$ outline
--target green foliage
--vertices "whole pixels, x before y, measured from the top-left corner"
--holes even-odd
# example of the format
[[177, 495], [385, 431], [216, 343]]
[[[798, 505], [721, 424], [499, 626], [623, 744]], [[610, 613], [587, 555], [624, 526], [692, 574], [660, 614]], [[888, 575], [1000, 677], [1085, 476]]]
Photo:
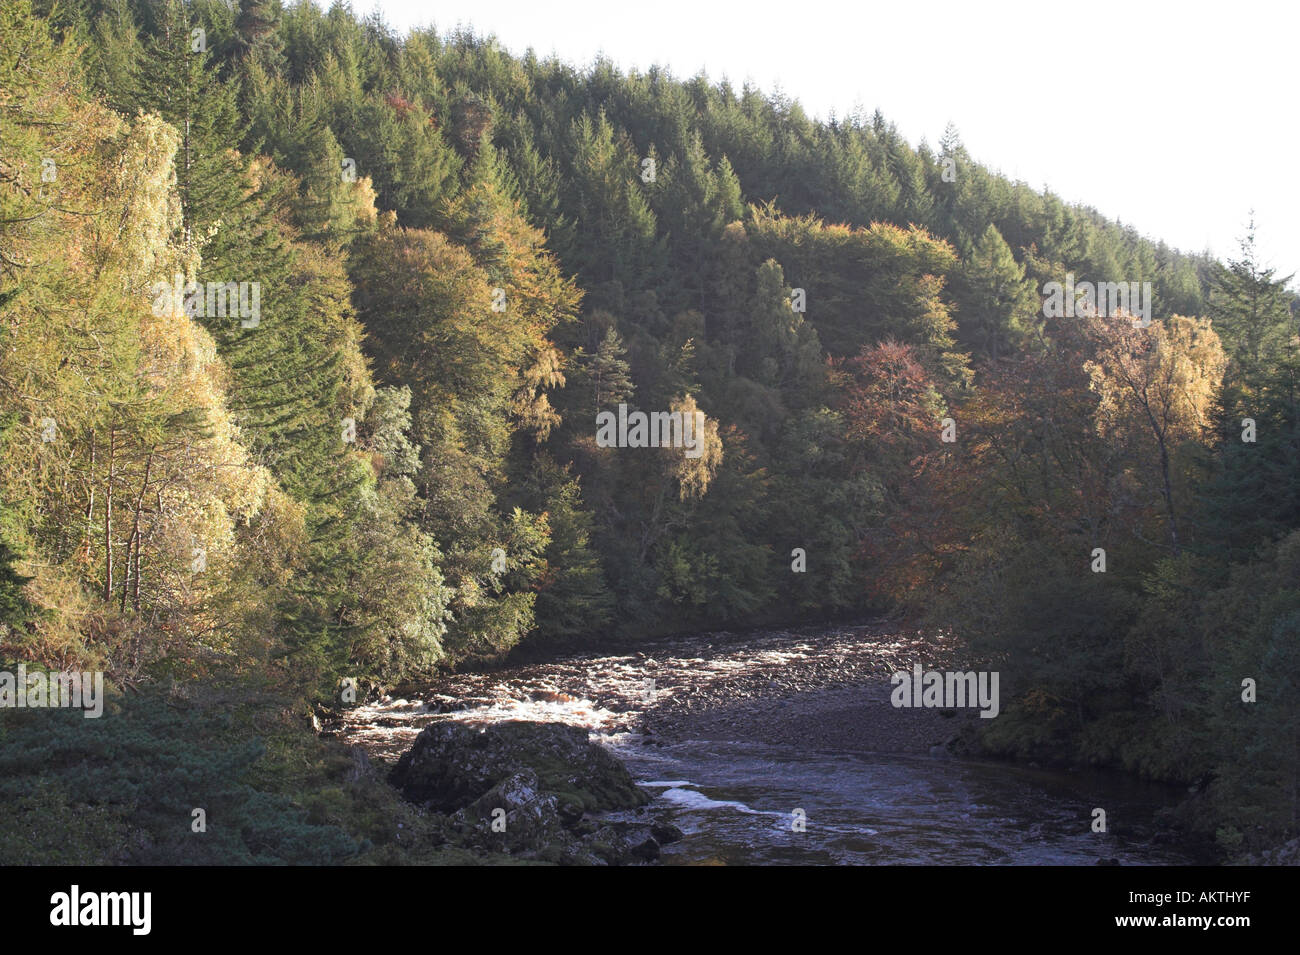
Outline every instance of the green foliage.
[[[21, 857], [4, 859], [5, 863], [183, 865], [334, 864], [356, 853], [359, 846], [338, 828], [313, 824], [287, 797], [256, 788], [246, 778], [264, 750], [256, 739], [230, 741], [230, 719], [176, 705], [162, 695], [112, 703], [100, 719], [85, 719], [81, 711], [64, 709], [7, 711], [0, 726], [0, 790], [9, 809], [2, 823], [6, 852], [16, 850]], [[195, 832], [193, 809], [205, 810], [206, 832]], [[68, 828], [53, 828], [61, 817]]]
[[1293, 322], [1293, 296], [1285, 290], [1293, 275], [1275, 279], [1276, 271], [1260, 265], [1255, 247], [1255, 228], [1253, 220], [1240, 244], [1241, 259], [1230, 260], [1226, 266], [1216, 264], [1213, 270], [1210, 300], [1213, 315], [1225, 338], [1231, 343], [1233, 356], [1241, 363], [1254, 366], [1273, 359], [1296, 340]]
[[1032, 336], [1040, 303], [1034, 287], [1026, 279], [1024, 266], [1016, 262], [1010, 249], [994, 225], [990, 224], [954, 277], [952, 293], [956, 301], [960, 335], [969, 342], [973, 352], [980, 353], [995, 361], [1001, 356], [1022, 351]]
[[[343, 676], [373, 688], [510, 651], [896, 607], [924, 615], [1004, 670], [1012, 700], [985, 741], [997, 751], [1091, 761], [1206, 785], [1204, 827], [1241, 851], [1296, 831], [1294, 547], [1300, 504], [1293, 293], [1255, 258], [1252, 234], [1227, 267], [1153, 243], [1095, 211], [1006, 179], [974, 161], [950, 127], [936, 152], [909, 144], [880, 114], [816, 123], [788, 98], [695, 78], [511, 56], [488, 38], [420, 30], [403, 37], [339, 4], [120, 0], [59, 6], [0, 0], [0, 646], [52, 666], [93, 660], [124, 681], [264, 679], [290, 699], [330, 700]], [[365, 799], [335, 779], [312, 790], [308, 819], [257, 780], [268, 771], [252, 742], [219, 743], [218, 724], [148, 700], [90, 727], [26, 716], [3, 726], [9, 835], [24, 836], [42, 810], [77, 833], [65, 860], [330, 861], [353, 851], [339, 825], [375, 836], [367, 862], [401, 856]], [[1038, 288], [1068, 273], [1081, 281], [1151, 281], [1158, 324], [1146, 332], [1112, 321], [1042, 319]], [[701, 450], [597, 447], [594, 415], [617, 406], [707, 413]], [[261, 321], [151, 305], [149, 289], [176, 276], [201, 283], [258, 282]], [[194, 851], [183, 812], [202, 797], [226, 827]], [[1259, 673], [1259, 705], [1232, 701], [1243, 676]], [[195, 571], [189, 557], [201, 539], [211, 564]]]

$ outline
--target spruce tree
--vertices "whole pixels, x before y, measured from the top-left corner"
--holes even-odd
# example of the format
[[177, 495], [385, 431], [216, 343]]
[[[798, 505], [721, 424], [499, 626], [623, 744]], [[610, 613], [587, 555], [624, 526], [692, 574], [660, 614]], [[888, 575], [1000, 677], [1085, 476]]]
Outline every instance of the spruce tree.
[[957, 321], [959, 336], [985, 357], [994, 361], [1009, 356], [1027, 344], [1033, 332], [1039, 300], [1031, 282], [1026, 279], [1024, 266], [1017, 263], [1010, 249], [996, 227], [990, 224], [953, 277], [952, 293], [957, 303]]
[[1292, 277], [1275, 278], [1276, 270], [1264, 266], [1259, 260], [1255, 236], [1255, 226], [1252, 218], [1245, 235], [1239, 242], [1240, 257], [1215, 268], [1211, 296], [1211, 314], [1216, 326], [1231, 345], [1231, 351], [1239, 367], [1273, 360], [1296, 339], [1292, 306], [1295, 298], [1285, 287]]

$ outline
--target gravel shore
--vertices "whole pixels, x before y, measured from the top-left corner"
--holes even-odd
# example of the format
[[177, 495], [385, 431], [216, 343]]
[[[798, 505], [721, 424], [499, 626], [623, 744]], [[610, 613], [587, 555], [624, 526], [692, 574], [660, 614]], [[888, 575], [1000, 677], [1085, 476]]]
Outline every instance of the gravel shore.
[[608, 734], [628, 732], [641, 735], [648, 746], [692, 740], [723, 740], [799, 746], [806, 749], [851, 752], [943, 753], [978, 711], [892, 707], [890, 674], [920, 664], [927, 669], [962, 668], [942, 634], [926, 633], [886, 622], [812, 629], [717, 632], [664, 640], [632, 652], [571, 657], [494, 672], [451, 674], [409, 698], [386, 699], [348, 711], [337, 731], [365, 747], [371, 759], [394, 761], [430, 721], [452, 718], [565, 722]]
[[[936, 637], [874, 624], [812, 634], [772, 632], [757, 641], [747, 640], [744, 666], [733, 674], [715, 663], [735, 651], [724, 637], [702, 654], [702, 675], [680, 689], [668, 684], [643, 714], [641, 728], [650, 744], [688, 740], [728, 740], [794, 745], [813, 749], [858, 752], [943, 753], [977, 713], [976, 709], [950, 710], [893, 707], [890, 675], [920, 662], [927, 668], [953, 665]], [[649, 656], [642, 665], [653, 674], [656, 661]]]

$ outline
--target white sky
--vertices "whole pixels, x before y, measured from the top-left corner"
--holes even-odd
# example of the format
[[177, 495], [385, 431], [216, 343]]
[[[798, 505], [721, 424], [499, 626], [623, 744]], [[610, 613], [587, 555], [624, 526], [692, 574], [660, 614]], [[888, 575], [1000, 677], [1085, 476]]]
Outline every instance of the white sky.
[[704, 69], [712, 82], [727, 77], [737, 90], [747, 79], [768, 93], [778, 88], [818, 118], [877, 108], [915, 145], [924, 137], [935, 147], [951, 119], [973, 158], [1011, 177], [1085, 204], [1184, 250], [1233, 255], [1253, 207], [1262, 257], [1282, 275], [1300, 271], [1300, 190], [1296, 183], [1300, 6], [1293, 0], [1236, 0], [1213, 9], [1206, 0], [1162, 3], [1101, 0], [1066, 9], [1016, 0], [806, 0], [721, 2], [678, 0], [353, 0], [358, 14], [377, 8], [397, 30], [433, 23], [442, 33], [459, 24], [496, 37], [513, 54], [530, 48], [582, 67], [603, 51], [623, 70], [661, 64], [683, 79]]

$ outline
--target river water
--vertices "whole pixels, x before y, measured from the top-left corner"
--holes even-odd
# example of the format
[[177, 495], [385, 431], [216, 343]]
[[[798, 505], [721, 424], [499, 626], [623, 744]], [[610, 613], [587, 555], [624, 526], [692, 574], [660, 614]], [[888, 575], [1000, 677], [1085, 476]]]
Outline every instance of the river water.
[[[909, 656], [907, 639], [863, 641], [860, 633], [828, 631], [697, 637], [655, 644], [649, 653], [576, 656], [497, 672], [449, 675], [400, 699], [387, 699], [350, 710], [340, 734], [384, 763], [396, 759], [423, 726], [435, 720], [498, 721], [513, 720], [556, 721], [586, 727], [593, 740], [609, 748], [654, 797], [648, 811], [681, 829], [685, 837], [663, 848], [663, 864], [938, 864], [1093, 865], [1101, 858], [1129, 865], [1185, 864], [1197, 861], [1154, 822], [1157, 811], [1176, 802], [1177, 792], [1110, 773], [1061, 771], [919, 753], [852, 751], [819, 745], [755, 739], [752, 724], [830, 683], [842, 694], [882, 683], [882, 676]], [[712, 724], [706, 738], [692, 738], [692, 722], [676, 720], [676, 732], [665, 735], [649, 717], [724, 697], [745, 697], [751, 714], [729, 731]], [[1095, 807], [1105, 808], [1109, 832], [1096, 833], [1090, 828]], [[780, 681], [793, 672], [821, 674], [815, 685]]]

